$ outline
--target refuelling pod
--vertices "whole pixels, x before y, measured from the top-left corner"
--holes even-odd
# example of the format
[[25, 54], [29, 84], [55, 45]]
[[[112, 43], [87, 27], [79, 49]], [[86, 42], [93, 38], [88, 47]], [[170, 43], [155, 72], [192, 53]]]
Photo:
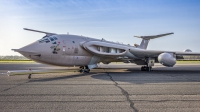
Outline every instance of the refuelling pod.
[[169, 67], [173, 67], [176, 63], [176, 58], [172, 55], [174, 54], [167, 53], [163, 53], [159, 55], [158, 58], [159, 63], [160, 63], [165, 66]]

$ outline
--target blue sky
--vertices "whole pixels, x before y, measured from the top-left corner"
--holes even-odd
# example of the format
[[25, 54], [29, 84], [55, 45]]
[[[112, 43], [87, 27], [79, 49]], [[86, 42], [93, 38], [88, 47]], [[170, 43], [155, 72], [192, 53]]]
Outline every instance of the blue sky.
[[17, 49], [33, 42], [41, 38], [44, 34], [30, 32], [22, 30], [25, 28], [30, 28], [50, 32], [61, 34], [65, 34], [68, 32], [71, 34], [88, 36], [95, 38], [104, 39], [116, 42], [121, 42], [125, 44], [140, 44], [141, 40], [132, 36], [137, 35], [154, 35], [171, 32], [176, 34], [152, 40], [149, 43], [148, 49], [179, 51], [181, 51], [188, 48], [196, 52], [200, 52], [200, 0], [0, 0], [0, 38], [1, 40], [0, 55], [21, 55], [10, 50], [13, 49]]

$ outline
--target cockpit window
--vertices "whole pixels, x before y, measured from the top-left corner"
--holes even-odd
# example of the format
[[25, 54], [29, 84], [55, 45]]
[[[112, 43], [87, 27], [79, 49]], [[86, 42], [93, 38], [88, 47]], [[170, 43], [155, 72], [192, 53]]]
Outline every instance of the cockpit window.
[[45, 43], [43, 42], [49, 43], [51, 41], [47, 38], [41, 38], [43, 39], [39, 40], [39, 43]]
[[52, 41], [58, 40], [55, 36], [51, 36], [48, 38]]
[[44, 43], [44, 42], [48, 43], [52, 41], [58, 40], [57, 37], [53, 36], [48, 37], [50, 36], [44, 36], [43, 38], [39, 40], [39, 43]]
[[55, 37], [52, 37], [56, 40], [59, 40]]
[[51, 41], [54, 41], [54, 38], [53, 37], [49, 37]]

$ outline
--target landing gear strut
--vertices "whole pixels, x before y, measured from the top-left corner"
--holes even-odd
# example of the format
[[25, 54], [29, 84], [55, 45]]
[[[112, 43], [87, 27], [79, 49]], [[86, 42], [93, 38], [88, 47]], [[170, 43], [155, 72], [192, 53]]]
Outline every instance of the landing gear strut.
[[145, 60], [146, 62], [146, 66], [142, 66], [141, 69], [141, 71], [152, 71], [152, 66], [154, 66], [155, 59], [151, 58], [147, 58]]
[[90, 72], [90, 68], [89, 70], [88, 66], [80, 66], [80, 68], [79, 72], [82, 73], [89, 73]]
[[31, 75], [33, 74], [29, 74], [28, 79], [31, 79]]

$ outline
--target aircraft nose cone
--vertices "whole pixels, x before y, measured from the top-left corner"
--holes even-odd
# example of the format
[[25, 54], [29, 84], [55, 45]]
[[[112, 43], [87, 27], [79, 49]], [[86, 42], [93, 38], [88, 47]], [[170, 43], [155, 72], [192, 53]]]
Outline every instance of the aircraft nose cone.
[[31, 44], [30, 44], [19, 49], [12, 49], [17, 52], [18, 52], [26, 57], [30, 57], [32, 55], [41, 55], [41, 48], [39, 44], [37, 43], [39, 42], [35, 42]]
[[35, 41], [34, 43], [27, 45], [21, 48], [19, 49], [23, 51], [25, 51], [29, 52], [27, 51], [32, 52], [34, 51], [35, 52], [38, 50], [36, 49], [37, 47], [36, 48], [37, 44]]

